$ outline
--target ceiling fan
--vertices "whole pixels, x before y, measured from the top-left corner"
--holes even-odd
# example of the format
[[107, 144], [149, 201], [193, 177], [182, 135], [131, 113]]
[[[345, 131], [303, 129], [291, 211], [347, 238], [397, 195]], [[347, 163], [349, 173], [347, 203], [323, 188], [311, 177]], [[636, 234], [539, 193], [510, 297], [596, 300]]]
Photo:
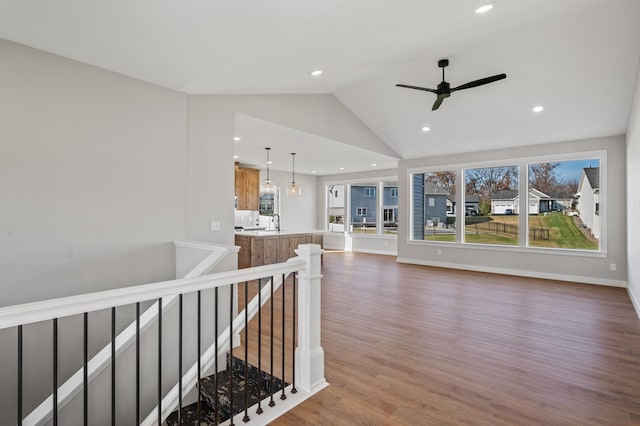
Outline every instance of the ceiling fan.
[[438, 67], [442, 68], [442, 82], [438, 84], [437, 89], [427, 88], [402, 84], [396, 84], [396, 86], [406, 88], [431, 92], [437, 94], [437, 98], [431, 110], [437, 110], [440, 106], [445, 98], [450, 97], [453, 92], [465, 89], [476, 87], [507, 78], [505, 73], [492, 76], [469, 82], [453, 88], [451, 88], [449, 83], [444, 80], [444, 68], [449, 65], [449, 59], [442, 59], [438, 61]]

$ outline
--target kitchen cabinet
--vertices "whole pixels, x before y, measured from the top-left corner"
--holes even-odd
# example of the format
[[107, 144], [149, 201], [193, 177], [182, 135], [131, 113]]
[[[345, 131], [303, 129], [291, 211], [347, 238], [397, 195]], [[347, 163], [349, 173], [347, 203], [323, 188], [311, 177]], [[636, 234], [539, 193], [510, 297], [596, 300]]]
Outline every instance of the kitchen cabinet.
[[235, 195], [237, 199], [236, 209], [241, 210], [252, 210], [257, 211], [259, 208], [259, 186], [260, 170], [256, 169], [241, 167], [236, 164], [235, 173]]
[[295, 250], [301, 244], [310, 243], [322, 245], [322, 234], [299, 234], [297, 233], [257, 235], [260, 231], [253, 236], [251, 231], [235, 236], [235, 245], [241, 247], [238, 256], [238, 269], [284, 262], [290, 258], [296, 256]]

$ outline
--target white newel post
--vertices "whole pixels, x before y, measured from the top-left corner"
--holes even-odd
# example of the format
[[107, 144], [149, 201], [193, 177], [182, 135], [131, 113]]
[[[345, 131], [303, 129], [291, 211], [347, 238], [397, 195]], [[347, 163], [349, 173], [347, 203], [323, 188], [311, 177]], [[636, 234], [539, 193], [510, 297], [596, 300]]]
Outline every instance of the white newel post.
[[296, 385], [306, 392], [314, 392], [327, 385], [324, 375], [324, 353], [321, 343], [321, 258], [323, 251], [318, 244], [302, 244], [295, 250], [299, 257], [306, 261], [305, 267], [298, 272], [298, 345], [296, 349]]

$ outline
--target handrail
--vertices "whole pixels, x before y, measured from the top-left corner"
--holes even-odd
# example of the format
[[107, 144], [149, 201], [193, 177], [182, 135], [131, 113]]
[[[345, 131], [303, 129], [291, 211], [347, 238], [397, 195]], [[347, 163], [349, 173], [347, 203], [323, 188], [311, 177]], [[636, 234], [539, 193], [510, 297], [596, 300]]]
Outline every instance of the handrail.
[[180, 279], [79, 295], [28, 303], [0, 308], [0, 330], [7, 328], [58, 318], [106, 309], [116, 306], [127, 305], [182, 293], [187, 293], [224, 286], [234, 282], [252, 281], [272, 274], [293, 272], [305, 265], [305, 261], [293, 258], [284, 263], [261, 266], [248, 269], [215, 273], [194, 278]]
[[[232, 320], [231, 326], [227, 326], [217, 337], [218, 354], [215, 350], [216, 345], [215, 341], [201, 354], [201, 372], [204, 372], [214, 367], [215, 358], [224, 354], [228, 349], [229, 342], [233, 335], [239, 334], [247, 325], [245, 322], [245, 308]], [[260, 308], [270, 299], [270, 287], [272, 282], [274, 292], [278, 290], [284, 282], [280, 273], [272, 277], [272, 280], [266, 283], [260, 292], [260, 298], [257, 293], [252, 300], [247, 305], [247, 318], [250, 322], [259, 311], [259, 300], [261, 300]], [[175, 384], [167, 394], [162, 398], [162, 421], [166, 420], [166, 417], [178, 407], [178, 384]], [[193, 363], [183, 376], [182, 387], [182, 393], [185, 395], [197, 386], [197, 360]], [[141, 424], [144, 426], [150, 426], [158, 423], [157, 416], [157, 406], [152, 408], [147, 416]]]
[[[200, 276], [209, 272], [230, 253], [239, 251], [239, 247], [233, 246], [187, 241], [185, 242], [175, 242], [176, 247], [191, 248], [210, 251], [210, 253], [182, 278], [191, 278]], [[66, 381], [58, 389], [58, 406], [63, 407], [79, 393], [83, 384], [83, 368], [80, 368]], [[111, 342], [108, 342], [88, 363], [87, 370], [89, 382], [93, 381], [96, 376], [102, 372], [111, 361]], [[39, 424], [43, 421], [48, 420], [52, 413], [52, 395], [48, 395], [23, 421], [26, 426]], [[115, 341], [115, 351], [117, 357], [131, 345], [135, 337], [136, 322], [132, 322], [119, 333]], [[145, 332], [157, 318], [157, 302], [154, 302], [140, 317], [140, 332]], [[177, 295], [163, 298], [163, 312], [171, 308], [177, 299]]]

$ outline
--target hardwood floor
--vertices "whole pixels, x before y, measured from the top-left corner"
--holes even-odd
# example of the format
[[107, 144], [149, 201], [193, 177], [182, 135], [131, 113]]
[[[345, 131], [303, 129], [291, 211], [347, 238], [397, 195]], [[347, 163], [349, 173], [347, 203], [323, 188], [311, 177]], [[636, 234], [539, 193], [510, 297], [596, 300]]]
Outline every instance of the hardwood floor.
[[397, 264], [395, 258], [375, 255], [335, 252], [324, 255], [322, 298], [322, 342], [325, 353], [325, 375], [331, 385], [272, 424], [279, 425], [419, 425], [471, 424], [476, 425], [611, 425], [640, 424], [640, 323], [624, 289]]

